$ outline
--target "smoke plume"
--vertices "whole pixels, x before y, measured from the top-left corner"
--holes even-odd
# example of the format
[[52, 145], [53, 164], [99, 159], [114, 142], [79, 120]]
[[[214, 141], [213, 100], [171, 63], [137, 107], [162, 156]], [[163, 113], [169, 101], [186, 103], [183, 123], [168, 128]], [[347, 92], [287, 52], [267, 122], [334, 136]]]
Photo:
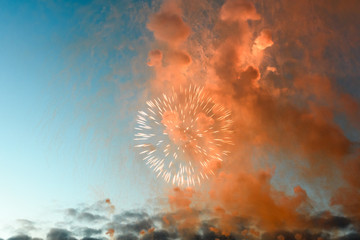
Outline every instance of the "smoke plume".
[[[359, 73], [353, 70], [359, 65], [358, 60], [359, 47], [354, 43], [360, 38], [360, 33], [355, 26], [360, 21], [349, 16], [360, 6], [356, 1], [303, 1], [299, 2], [271, 1], [227, 0], [220, 6], [213, 2], [199, 1], [195, 3], [185, 1], [165, 1], [157, 12], [150, 17], [147, 27], [154, 35], [154, 49], [150, 49], [148, 66], [155, 72], [154, 78], [150, 80], [154, 95], [176, 86], [193, 84], [204, 86], [217, 102], [231, 110], [234, 123], [234, 131], [232, 153], [218, 169], [216, 174], [203, 189], [175, 189], [173, 193], [169, 193], [169, 201], [174, 213], [164, 218], [165, 225], [175, 225], [184, 238], [201, 230], [205, 221], [213, 223], [207, 229], [215, 235], [273, 239], [306, 239], [308, 234], [312, 238], [335, 238], [341, 235], [337, 230], [343, 228], [345, 232], [357, 231], [360, 225], [360, 183], [357, 176], [360, 169], [358, 142], [360, 111], [358, 99], [348, 90], [350, 81], [358, 77]], [[356, 60], [343, 67], [343, 58]]]

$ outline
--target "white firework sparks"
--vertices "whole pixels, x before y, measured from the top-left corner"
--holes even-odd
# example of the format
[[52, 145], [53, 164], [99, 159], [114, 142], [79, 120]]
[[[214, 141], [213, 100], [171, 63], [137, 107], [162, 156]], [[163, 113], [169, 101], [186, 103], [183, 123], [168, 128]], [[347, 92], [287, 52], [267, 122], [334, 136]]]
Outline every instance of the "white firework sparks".
[[192, 186], [201, 183], [204, 179], [208, 179], [210, 175], [214, 175], [214, 168], [229, 152], [226, 146], [232, 144], [231, 139], [232, 127], [231, 113], [219, 104], [215, 103], [213, 99], [206, 94], [203, 88], [190, 86], [189, 88], [180, 88], [178, 92], [173, 90], [170, 96], [164, 94], [160, 97], [147, 102], [147, 106], [145, 110], [138, 112], [136, 131], [134, 140], [139, 143], [135, 146], [146, 163], [155, 173], [166, 181], [171, 182], [176, 185], [183, 185]]

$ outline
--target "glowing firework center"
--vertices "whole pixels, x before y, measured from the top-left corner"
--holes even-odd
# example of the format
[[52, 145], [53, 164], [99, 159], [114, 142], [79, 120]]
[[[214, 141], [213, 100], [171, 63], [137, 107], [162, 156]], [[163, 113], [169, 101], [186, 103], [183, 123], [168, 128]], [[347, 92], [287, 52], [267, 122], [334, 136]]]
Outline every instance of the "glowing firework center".
[[139, 143], [135, 147], [139, 149], [139, 153], [154, 172], [168, 182], [179, 185], [194, 185], [199, 184], [217, 169], [224, 156], [228, 154], [227, 145], [232, 144], [230, 135], [232, 122], [230, 118], [231, 113], [222, 106], [214, 102], [212, 98], [208, 96], [202, 88], [191, 87], [189, 88], [180, 88], [178, 92], [173, 90], [171, 96], [163, 94], [162, 97], [148, 101], [146, 110], [140, 111], [137, 117], [137, 123], [135, 136], [135, 140]]

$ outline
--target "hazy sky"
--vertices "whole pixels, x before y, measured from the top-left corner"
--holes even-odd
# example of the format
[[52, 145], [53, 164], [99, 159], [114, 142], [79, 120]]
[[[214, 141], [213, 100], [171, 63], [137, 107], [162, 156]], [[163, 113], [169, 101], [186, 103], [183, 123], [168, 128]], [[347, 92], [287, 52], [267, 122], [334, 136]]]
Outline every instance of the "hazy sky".
[[[125, 118], [121, 103], [112, 95], [107, 99], [101, 96], [97, 97], [92, 95], [103, 88], [108, 91], [108, 87], [101, 83], [111, 72], [101, 58], [103, 53], [96, 52], [96, 44], [100, 45], [100, 51], [112, 49], [115, 53], [123, 42], [120, 35], [126, 34], [127, 29], [116, 29], [118, 38], [104, 43], [102, 39], [96, 39], [96, 21], [105, 21], [101, 16], [101, 10], [109, 11], [110, 4], [90, 4], [89, 0], [76, 3], [69, 1], [2, 1], [0, 12], [0, 83], [0, 107], [1, 111], [0, 126], [0, 177], [1, 200], [0, 209], [0, 237], [8, 237], [12, 234], [7, 229], [16, 219], [47, 220], [56, 219], [52, 214], [57, 214], [65, 208], [88, 202], [92, 202], [110, 197], [119, 209], [139, 206], [146, 201], [145, 196], [149, 195], [146, 178], [132, 164], [131, 137], [128, 130], [132, 126], [131, 113]], [[116, 57], [117, 64], [127, 64], [133, 53], [126, 49], [122, 55], [114, 53], [114, 57], [106, 57], [109, 62]], [[106, 136], [97, 136], [98, 132], [108, 131], [111, 127], [105, 124], [111, 124], [121, 136], [110, 133]], [[99, 12], [99, 19], [91, 19], [91, 23], [85, 22], [92, 11]], [[125, 72], [120, 78], [119, 82], [127, 82], [129, 78]], [[101, 101], [107, 101], [106, 107], [101, 105]], [[84, 108], [88, 101], [95, 101]], [[116, 34], [109, 29], [109, 34]]]

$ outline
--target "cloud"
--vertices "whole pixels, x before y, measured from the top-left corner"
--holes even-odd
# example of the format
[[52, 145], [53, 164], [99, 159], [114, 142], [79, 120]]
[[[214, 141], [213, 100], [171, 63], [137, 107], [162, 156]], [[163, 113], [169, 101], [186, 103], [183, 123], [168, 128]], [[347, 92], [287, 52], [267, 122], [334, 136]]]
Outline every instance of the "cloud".
[[34, 232], [39, 229], [36, 227], [36, 223], [32, 221], [25, 219], [18, 219], [17, 218], [16, 223], [19, 227], [17, 227], [15, 231], [20, 235], [21, 234], [25, 234], [23, 235], [30, 234], [32, 232]]
[[[360, 119], [357, 93], [359, 72], [357, 40], [360, 32], [355, 30], [360, 20], [352, 18], [358, 9], [357, 1], [346, 1], [341, 4], [337, 1], [260, 1], [230, 0], [214, 3], [185, 1], [166, 1], [159, 7], [155, 4], [155, 10], [144, 22], [154, 41], [139, 51], [144, 60], [134, 63], [134, 69], [141, 69], [148, 66], [153, 75], [149, 74], [146, 96], [156, 97], [172, 88], [191, 84], [204, 86], [216, 101], [232, 111], [235, 132], [233, 138], [235, 145], [231, 150], [232, 154], [215, 169], [219, 170], [202, 190], [176, 189], [168, 193], [168, 205], [163, 206], [163, 212], [155, 217], [143, 212], [126, 212], [106, 219], [105, 215], [87, 210], [70, 209], [68, 213], [75, 221], [104, 223], [103, 234], [109, 228], [115, 229], [115, 235], [137, 238], [142, 231], [144, 238], [152, 235], [146, 231], [155, 227], [153, 234], [165, 231], [164, 238], [175, 235], [183, 237], [196, 236], [200, 238], [223, 238], [227, 235], [236, 238], [264, 236], [273, 239], [287, 238], [296, 239], [307, 230], [320, 233], [308, 237], [330, 239], [335, 237], [324, 233], [356, 227], [359, 222], [359, 183], [357, 176], [359, 161], [356, 144]], [[199, 124], [206, 128], [211, 125], [211, 120], [199, 117]], [[164, 123], [173, 117], [176, 121], [176, 114], [163, 115]], [[176, 131], [172, 139], [187, 139]], [[212, 230], [205, 230], [205, 221]], [[305, 229], [304, 232], [293, 232], [297, 229]]]
[[160, 231], [155, 231], [151, 233], [147, 234], [142, 237], [143, 240], [150, 240], [154, 239], [163, 240], [173, 239], [167, 231], [163, 230], [158, 230]]
[[[324, 212], [303, 220], [308, 223], [303, 227], [293, 231], [279, 228], [268, 231], [264, 231], [259, 228], [267, 225], [254, 226], [252, 218], [239, 213], [229, 214], [219, 207], [215, 209], [207, 209], [195, 210], [191, 205], [193, 204], [194, 192], [177, 189], [173, 191], [172, 195], [175, 200], [171, 202], [172, 210], [151, 214], [148, 213], [144, 210], [139, 210], [125, 211], [114, 215], [112, 219], [108, 219], [100, 229], [90, 228], [94, 224], [87, 222], [87, 227], [74, 224], [69, 222], [67, 228], [54, 228], [50, 229], [46, 237], [47, 240], [72, 240], [76, 239], [91, 240], [102, 240], [107, 239], [105, 233], [112, 226], [114, 230], [114, 239], [170, 239], [202, 239], [206, 240], [225, 239], [249, 239], [253, 240], [258, 239], [268, 240], [272, 239], [276, 240], [287, 239], [301, 240], [310, 239], [336, 240], [341, 239], [356, 239], [359, 233], [354, 231], [351, 219], [341, 216], [335, 216], [328, 212]], [[333, 231], [340, 231], [343, 230], [352, 230], [351, 234], [335, 237], [330, 234]], [[10, 240], [36, 240], [26, 235], [11, 237]], [[294, 190], [299, 194], [304, 194], [301, 189]], [[274, 212], [269, 211], [269, 215], [274, 215]], [[255, 192], [263, 190], [255, 190], [256, 186], [253, 186]], [[276, 214], [272, 218], [277, 219]], [[254, 212], [255, 216], [260, 214]], [[226, 193], [223, 197], [227, 198]], [[264, 204], [264, 208], [268, 207]]]
[[324, 213], [323, 216], [313, 217], [311, 221], [312, 224], [315, 228], [332, 230], [343, 229], [345, 229], [350, 226], [352, 222], [351, 219], [341, 216], [332, 216], [332, 215], [328, 213]]
[[183, 41], [188, 37], [190, 33], [190, 29], [188, 25], [184, 22], [182, 18], [182, 14], [181, 10], [175, 1], [165, 1], [161, 8], [159, 12], [150, 17], [150, 21], [147, 25], [148, 29], [154, 33], [155, 38], [168, 44], [173, 44], [177, 45]]
[[260, 49], [258, 50], [263, 50], [273, 45], [272, 37], [271, 32], [270, 30], [265, 29], [260, 32], [260, 34], [256, 39], [254, 43], [256, 48]]
[[161, 66], [162, 62], [161, 63], [163, 56], [161, 51], [157, 49], [153, 50], [151, 50], [148, 55], [148, 61], [147, 65], [151, 67], [154, 66]]
[[140, 238], [136, 237], [138, 236], [130, 233], [129, 233], [128, 234], [120, 235], [117, 236], [116, 240], [136, 240]]
[[[23, 234], [12, 237], [12, 239], [30, 239], [35, 240], [35, 238], [31, 238], [31, 231], [36, 232], [40, 227], [48, 232], [45, 239], [50, 240], [71, 240], [83, 238], [86, 239], [104, 239], [105, 233], [108, 229], [104, 229], [104, 224], [112, 221], [105, 215], [111, 213], [114, 208], [112, 204], [109, 205], [108, 201], [102, 200], [90, 205], [82, 204], [81, 207], [64, 209], [63, 213], [66, 221], [58, 222], [53, 224], [53, 228], [47, 230], [42, 223], [23, 219], [17, 220], [17, 224], [21, 224]], [[16, 232], [20, 232], [19, 228]]]
[[9, 240], [31, 240], [32, 238], [26, 235], [21, 235], [19, 236], [15, 236], [8, 239]]
[[220, 14], [220, 18], [221, 20], [230, 21], [238, 21], [255, 20], [259, 20], [261, 15], [257, 14], [256, 9], [254, 5], [251, 1], [245, 0], [230, 0], [225, 2], [221, 9]]
[[46, 239], [49, 240], [76, 240], [76, 238], [72, 237], [72, 233], [69, 231], [65, 229], [60, 229], [54, 228], [50, 230], [50, 231], [47, 235]]
[[[73, 227], [72, 230], [72, 232], [76, 233], [77, 236], [87, 237], [98, 236], [102, 234], [103, 232], [103, 230], [101, 229], [97, 229], [86, 227]], [[90, 224], [89, 226], [91, 226]]]
[[138, 236], [141, 232], [142, 231], [146, 231], [150, 229], [154, 226], [154, 219], [149, 215], [143, 211], [126, 211], [120, 214], [115, 214], [112, 219], [112, 221], [110, 221], [106, 224], [106, 228], [109, 228], [114, 229], [115, 234], [121, 234], [126, 235], [130, 238], [131, 234], [132, 235]]
[[109, 219], [106, 215], [113, 212], [113, 208], [111, 204], [110, 206], [105, 200], [101, 200], [90, 206], [74, 209], [76, 208], [70, 208], [65, 210], [65, 215], [70, 217], [74, 219], [75, 221], [93, 223], [100, 223], [105, 221]]
[[338, 238], [340, 240], [351, 240], [360, 239], [360, 234], [358, 233], [350, 233], [348, 234]]
[[77, 219], [81, 221], [94, 222], [106, 220], [106, 217], [100, 215], [96, 215], [88, 212], [83, 212], [78, 215], [77, 214]]
[[[210, 209], [210, 216], [218, 220], [213, 227], [221, 234], [228, 235], [239, 232], [239, 219], [243, 219], [243, 224], [254, 231], [269, 232], [288, 230], [278, 235], [286, 238], [288, 232], [294, 238], [293, 229], [334, 230], [358, 225], [360, 215], [358, 211], [359, 187], [355, 172], [359, 165], [358, 150], [350, 132], [354, 130], [358, 136], [359, 130], [355, 123], [360, 121], [358, 98], [346, 91], [347, 87], [344, 83], [344, 70], [341, 66], [342, 59], [332, 56], [331, 52], [346, 53], [356, 60], [356, 54], [350, 53], [346, 43], [359, 39], [359, 32], [344, 36], [342, 27], [333, 20], [338, 16], [341, 23], [354, 28], [358, 21], [348, 18], [344, 12], [351, 13], [351, 7], [356, 7], [353, 1], [347, 2], [342, 8], [334, 1], [328, 4], [324, 1], [313, 2], [307, 1], [292, 3], [285, 1], [264, 1], [226, 0], [222, 6], [216, 5], [215, 13], [202, 18], [201, 12], [213, 6], [204, 2], [194, 5], [185, 0], [177, 13], [186, 19], [189, 26], [198, 29], [182, 40], [181, 50], [191, 57], [191, 62], [177, 65], [169, 60], [167, 66], [154, 67], [155, 78], [150, 80], [151, 85], [166, 92], [168, 88], [193, 84], [203, 85], [216, 101], [232, 110], [235, 131], [233, 138], [235, 145], [231, 150], [233, 154], [218, 168], [219, 173], [210, 180], [207, 191], [196, 190], [190, 191], [177, 189], [168, 195], [169, 204], [178, 211], [164, 216], [169, 225], [175, 225], [180, 233], [186, 236], [196, 233], [202, 222], [199, 212], [202, 208]], [[171, 139], [186, 139], [179, 133], [171, 131], [171, 124], [177, 125], [177, 113], [164, 113], [163, 120]], [[323, 210], [336, 211], [338, 215], [315, 217]], [[164, 47], [161, 51], [163, 60], [172, 53]], [[156, 47], [161, 45], [154, 30]], [[345, 131], [347, 123], [352, 125], [351, 130]], [[356, 61], [348, 66], [357, 67]], [[201, 79], [193, 76], [206, 76]], [[359, 71], [354, 75], [359, 77]], [[320, 199], [319, 194], [326, 199]], [[270, 72], [266, 69], [275, 69]]]

